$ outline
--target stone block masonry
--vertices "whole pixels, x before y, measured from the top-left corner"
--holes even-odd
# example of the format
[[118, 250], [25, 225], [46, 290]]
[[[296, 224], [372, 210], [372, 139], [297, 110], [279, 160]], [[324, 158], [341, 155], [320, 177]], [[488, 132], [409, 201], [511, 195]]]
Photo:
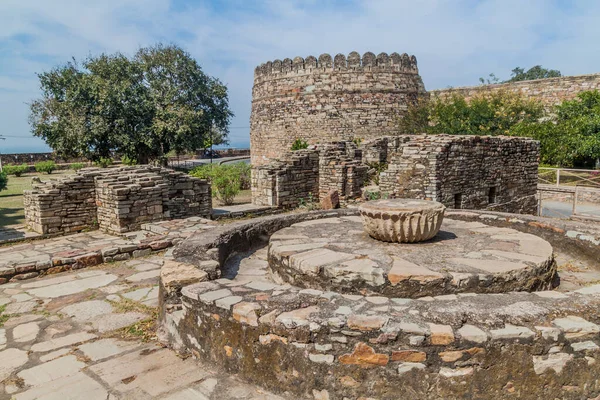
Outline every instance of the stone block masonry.
[[253, 203], [257, 205], [291, 208], [298, 206], [302, 200], [306, 201], [313, 196], [316, 198], [319, 191], [319, 155], [317, 149], [307, 149], [287, 153], [279, 160], [252, 169], [252, 193]]
[[[330, 290], [308, 289], [271, 280], [267, 250], [262, 248], [243, 260], [236, 259], [237, 275], [231, 279], [212, 279], [192, 268], [213, 272], [216, 264], [226, 272], [229, 254], [252, 248], [278, 230], [284, 238], [286, 227], [299, 223], [309, 230], [308, 220], [317, 226], [319, 217], [348, 217], [353, 209], [335, 211], [300, 213], [242, 221], [190, 236], [173, 251], [176, 261], [193, 265], [178, 265], [179, 282], [170, 274], [161, 274], [159, 325], [159, 339], [181, 353], [218, 363], [222, 368], [254, 383], [279, 392], [289, 392], [293, 398], [338, 399], [376, 398], [381, 399], [525, 399], [556, 398], [567, 399], [596, 398], [600, 392], [599, 304], [600, 285], [587, 286], [577, 290], [490, 294], [463, 293], [415, 299], [390, 295], [345, 294]], [[449, 214], [476, 229], [500, 232], [508, 228], [545, 237], [557, 250], [573, 249], [593, 264], [598, 260], [598, 232], [595, 227], [573, 221], [491, 212], [470, 212], [449, 210]], [[301, 251], [296, 243], [287, 250]], [[314, 256], [313, 263], [323, 260]]]
[[209, 217], [212, 209], [210, 187], [206, 181], [164, 168], [148, 166], [136, 166], [104, 169], [94, 168], [84, 169], [74, 175], [36, 185], [33, 190], [24, 191], [25, 216], [27, 225], [34, 231], [44, 234], [51, 234], [75, 232], [99, 226], [103, 231], [118, 234], [139, 229], [142, 223], [195, 216]]
[[407, 198], [439, 201], [449, 208], [466, 209], [483, 209], [519, 213], [535, 214], [537, 209], [536, 199], [538, 174], [539, 142], [528, 138], [443, 135], [404, 135], [380, 138], [366, 142], [357, 147], [354, 142], [339, 142], [315, 145], [305, 150], [285, 153], [281, 159], [252, 169], [252, 191], [253, 203], [257, 205], [291, 208], [308, 199], [320, 200], [336, 190], [342, 200], [358, 199], [369, 177], [369, 165], [376, 164], [387, 167], [380, 174], [379, 188], [382, 194], [394, 198]]
[[295, 139], [302, 139], [311, 144], [351, 140], [355, 138], [368, 139], [393, 134], [396, 129], [396, 119], [404, 114], [408, 106], [427, 94], [417, 68], [417, 59], [413, 56], [382, 53], [378, 55], [368, 52], [361, 56], [354, 51], [347, 56], [339, 54], [332, 58], [329, 54], [322, 54], [318, 59], [312, 56], [266, 62], [255, 69], [251, 121], [251, 152], [252, 164], [256, 166], [268, 163], [290, 149]]
[[252, 169], [252, 193], [253, 203], [257, 205], [272, 206], [283, 208], [294, 208], [304, 201], [316, 201], [324, 199], [332, 191], [337, 191], [340, 199], [345, 200], [360, 197], [362, 188], [367, 180], [368, 167], [361, 163], [361, 152], [353, 142], [335, 142], [316, 146], [312, 146], [308, 149], [284, 153], [282, 158]]
[[388, 151], [388, 169], [380, 174], [380, 191], [393, 197], [422, 199], [439, 201], [450, 208], [461, 209], [484, 209], [507, 212], [535, 214], [537, 206], [535, 198], [537, 189], [539, 150], [539, 142], [528, 138], [436, 135], [407, 135], [391, 139]]

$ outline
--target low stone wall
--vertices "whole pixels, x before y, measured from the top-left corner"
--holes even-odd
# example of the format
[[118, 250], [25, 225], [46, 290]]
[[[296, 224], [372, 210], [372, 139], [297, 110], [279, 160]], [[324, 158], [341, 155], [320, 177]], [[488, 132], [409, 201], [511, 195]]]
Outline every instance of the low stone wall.
[[84, 169], [75, 174], [57, 180], [34, 185], [34, 190], [24, 191], [25, 216], [27, 225], [33, 230], [41, 234], [74, 232], [99, 226], [102, 230], [112, 233], [122, 233], [138, 229], [142, 223], [168, 219], [195, 216], [209, 217], [212, 209], [210, 187], [206, 181], [164, 168], [147, 166], [102, 169], [96, 168]]
[[252, 169], [252, 197], [254, 205], [271, 206], [285, 208], [297, 207], [302, 200], [306, 201], [311, 197], [317, 198], [319, 190], [319, 156], [317, 151], [313, 149], [307, 149], [286, 154], [285, 158], [280, 161], [276, 161]]
[[341, 200], [353, 199], [360, 197], [362, 188], [367, 180], [368, 167], [361, 163], [361, 151], [351, 142], [335, 142], [311, 147], [307, 149], [287, 153], [279, 160], [252, 168], [252, 196], [254, 204], [288, 208], [296, 207], [303, 201], [323, 199], [331, 191], [337, 191]]
[[[217, 363], [226, 370], [275, 391], [292, 393], [299, 398], [336, 399], [366, 397], [384, 399], [408, 398], [413, 399], [511, 399], [517, 397], [524, 399], [554, 398], [569, 399], [592, 398], [600, 394], [600, 314], [600, 284], [565, 293], [551, 291], [528, 293], [443, 295], [418, 300], [378, 296], [347, 295], [272, 283], [263, 277], [242, 280], [216, 279], [225, 259], [235, 250], [245, 250], [263, 241], [268, 233], [302, 220], [349, 214], [344, 213], [312, 213], [290, 216], [264, 218], [217, 228], [203, 235], [195, 235], [180, 244], [174, 252], [177, 261], [195, 265], [174, 267], [188, 273], [179, 280], [161, 273], [160, 300], [160, 338], [177, 350]], [[598, 259], [600, 232], [575, 222], [488, 212], [450, 212], [449, 217], [516, 229], [548, 238], [554, 246], [580, 252], [591, 260]]]
[[4, 154], [0, 155], [1, 160], [3, 165], [19, 165], [24, 163], [29, 164], [33, 164], [42, 161], [52, 160], [58, 163], [88, 162], [88, 160], [84, 158], [68, 158], [68, 159], [57, 156], [55, 153], [15, 153], [13, 154]]
[[186, 219], [174, 220], [142, 225], [142, 231], [134, 233], [133, 238], [127, 238], [112, 236], [95, 232], [89, 232], [70, 235], [64, 238], [54, 238], [50, 240], [36, 240], [31, 242], [0, 248], [0, 284], [30, 279], [46, 275], [89, 267], [109, 262], [122, 261], [134, 258], [147, 256], [153, 253], [160, 252], [182, 241], [193, 233], [214, 228], [215, 222], [198, 217], [191, 217]]
[[450, 208], [477, 209], [488, 209], [497, 211], [534, 214], [537, 209], [536, 199], [539, 152], [539, 142], [528, 138], [439, 135], [406, 135], [395, 138], [390, 144], [388, 169], [380, 174], [380, 192], [396, 197], [414, 198], [439, 201]]
[[96, 192], [94, 180], [102, 171], [98, 169], [85, 169], [74, 175], [33, 185], [33, 190], [24, 190], [24, 212], [26, 225], [35, 232], [43, 234], [54, 233], [65, 233], [76, 232], [97, 225], [97, 217]]
[[319, 199], [325, 198], [330, 191], [337, 191], [341, 200], [354, 199], [360, 197], [362, 187], [366, 184], [368, 177], [368, 167], [361, 163], [362, 153], [350, 142], [340, 142], [326, 145], [321, 148], [319, 154]]

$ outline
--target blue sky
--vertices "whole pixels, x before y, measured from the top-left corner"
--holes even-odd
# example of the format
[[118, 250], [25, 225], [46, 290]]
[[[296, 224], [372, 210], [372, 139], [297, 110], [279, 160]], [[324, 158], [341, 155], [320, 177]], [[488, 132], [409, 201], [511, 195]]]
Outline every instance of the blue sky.
[[266, 61], [286, 57], [357, 52], [406, 52], [417, 56], [421, 75], [428, 89], [477, 84], [478, 78], [493, 72], [501, 78], [507, 78], [514, 66], [529, 67], [538, 64], [572, 75], [600, 72], [600, 53], [596, 50], [600, 34], [600, 3], [596, 0], [347, 0], [229, 0], [0, 0], [0, 134], [11, 136], [0, 143], [1, 153], [21, 151], [46, 151], [45, 143], [30, 134], [27, 121], [29, 100], [40, 96], [36, 74], [74, 58], [80, 59], [90, 54], [120, 51], [130, 55], [140, 47], [161, 41], [179, 44], [193, 55], [208, 74], [218, 77], [229, 86], [231, 106], [236, 115], [232, 122], [230, 138], [232, 145], [240, 146], [249, 144], [249, 117], [254, 66]]

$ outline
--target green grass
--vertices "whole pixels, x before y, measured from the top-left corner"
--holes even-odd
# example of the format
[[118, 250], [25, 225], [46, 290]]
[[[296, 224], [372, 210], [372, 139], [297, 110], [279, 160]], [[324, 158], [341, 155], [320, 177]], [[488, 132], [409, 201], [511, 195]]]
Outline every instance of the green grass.
[[62, 170], [50, 175], [37, 173], [27, 173], [20, 177], [9, 176], [8, 185], [7, 189], [0, 192], [0, 227], [12, 225], [19, 225], [24, 223], [23, 198], [23, 191], [32, 188], [32, 178], [36, 176], [43, 181], [59, 178], [61, 176], [69, 175], [74, 173], [74, 171], [68, 170]]
[[2, 305], [1, 307], [0, 305], [0, 328], [2, 328], [4, 324], [9, 318], [11, 316], [4, 314], [3, 314], [6, 308], [6, 305]]
[[[235, 196], [233, 204], [234, 205], [249, 203], [251, 202], [251, 190], [249, 189], [247, 190], [240, 190], [240, 192]], [[213, 197], [212, 202], [213, 208], [219, 208], [225, 206], [219, 201]]]

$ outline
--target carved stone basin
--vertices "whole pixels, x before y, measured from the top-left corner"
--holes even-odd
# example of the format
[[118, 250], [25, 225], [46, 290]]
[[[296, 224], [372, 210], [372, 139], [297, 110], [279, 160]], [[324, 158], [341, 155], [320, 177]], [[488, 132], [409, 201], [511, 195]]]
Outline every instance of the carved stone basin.
[[438, 232], [442, 223], [446, 206], [438, 202], [412, 199], [389, 199], [366, 202], [359, 207], [365, 231], [375, 239], [386, 242], [411, 243], [425, 241], [434, 237]]

